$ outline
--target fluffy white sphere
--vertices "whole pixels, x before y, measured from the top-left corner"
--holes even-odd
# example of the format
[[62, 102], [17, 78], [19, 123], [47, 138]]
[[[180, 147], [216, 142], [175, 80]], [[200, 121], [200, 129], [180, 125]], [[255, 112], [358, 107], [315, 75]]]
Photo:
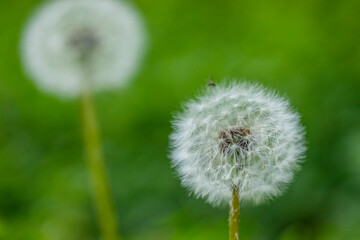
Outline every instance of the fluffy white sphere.
[[198, 196], [204, 198], [209, 202], [215, 204], [230, 200], [233, 188], [238, 188], [240, 201], [258, 204], [267, 199], [280, 195], [288, 183], [293, 179], [294, 173], [304, 156], [305, 149], [304, 142], [304, 130], [300, 123], [300, 117], [289, 105], [287, 100], [259, 85], [233, 82], [232, 84], [223, 84], [213, 87], [209, 86], [199, 97], [185, 104], [183, 112], [178, 114], [173, 122], [174, 131], [171, 136], [172, 153], [171, 154], [172, 162], [181, 177], [182, 183]]
[[37, 10], [30, 20], [25, 29], [21, 46], [23, 61], [27, 71], [41, 89], [59, 96], [71, 98], [78, 96], [84, 86], [93, 90], [109, 89], [126, 84], [131, 76], [137, 68], [143, 48], [144, 41], [142, 21], [136, 10], [125, 2], [113, 0], [56, 0], [47, 2]]

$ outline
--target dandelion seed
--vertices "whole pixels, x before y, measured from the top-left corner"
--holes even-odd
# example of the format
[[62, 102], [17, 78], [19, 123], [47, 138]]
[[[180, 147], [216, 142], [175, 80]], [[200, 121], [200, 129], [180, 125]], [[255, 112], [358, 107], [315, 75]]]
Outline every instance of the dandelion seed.
[[143, 51], [144, 40], [142, 22], [140, 17], [136, 10], [126, 3], [113, 0], [59, 0], [50, 1], [39, 8], [30, 20], [25, 29], [21, 46], [24, 65], [28, 73], [40, 89], [64, 98], [73, 98], [79, 96], [85, 87], [93, 91], [103, 90], [125, 85], [136, 70]]
[[[171, 157], [174, 165], [181, 176], [183, 185], [189, 188], [198, 196], [205, 196], [209, 202], [216, 204], [230, 199], [233, 186], [239, 187], [239, 200], [258, 204], [267, 199], [280, 195], [288, 183], [292, 180], [294, 173], [303, 157], [304, 149], [304, 131], [300, 124], [299, 115], [293, 111], [285, 99], [259, 85], [253, 85], [246, 83], [234, 83], [229, 85], [222, 84], [215, 87], [207, 88], [203, 95], [185, 105], [184, 112], [177, 115], [173, 123], [174, 131], [171, 136], [172, 152]], [[231, 176], [225, 180], [223, 176]]]

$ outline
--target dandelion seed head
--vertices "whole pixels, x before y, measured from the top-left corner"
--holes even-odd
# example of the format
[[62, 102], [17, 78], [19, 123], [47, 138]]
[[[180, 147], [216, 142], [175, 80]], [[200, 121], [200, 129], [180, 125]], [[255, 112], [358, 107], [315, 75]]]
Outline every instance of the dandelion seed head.
[[27, 72], [41, 90], [67, 98], [77, 97], [85, 86], [95, 91], [120, 87], [126, 84], [137, 68], [143, 51], [144, 41], [143, 27], [141, 17], [132, 6], [121, 1], [111, 0], [57, 0], [49, 1], [39, 8], [31, 18], [24, 31], [21, 47], [23, 62]]
[[229, 201], [234, 187], [239, 188], [239, 201], [257, 204], [280, 195], [285, 189], [288, 183], [292, 181], [294, 174], [303, 158], [306, 148], [304, 144], [304, 129], [300, 123], [300, 117], [290, 106], [286, 99], [260, 85], [253, 85], [249, 83], [239, 83], [235, 81], [230, 84], [218, 84], [214, 87], [207, 87], [199, 97], [186, 103], [183, 112], [177, 114], [173, 123], [174, 130], [170, 137], [172, 149], [171, 156], [172, 162], [181, 178], [182, 184], [193, 192], [196, 196], [204, 198], [209, 202], [215, 205]]

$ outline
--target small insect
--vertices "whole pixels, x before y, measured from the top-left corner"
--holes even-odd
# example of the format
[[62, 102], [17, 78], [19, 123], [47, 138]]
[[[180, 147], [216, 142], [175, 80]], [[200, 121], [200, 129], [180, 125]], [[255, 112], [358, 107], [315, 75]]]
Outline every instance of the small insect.
[[209, 76], [208, 81], [208, 86], [212, 86], [212, 87], [216, 86], [215, 82], [213, 80], [212, 76]]

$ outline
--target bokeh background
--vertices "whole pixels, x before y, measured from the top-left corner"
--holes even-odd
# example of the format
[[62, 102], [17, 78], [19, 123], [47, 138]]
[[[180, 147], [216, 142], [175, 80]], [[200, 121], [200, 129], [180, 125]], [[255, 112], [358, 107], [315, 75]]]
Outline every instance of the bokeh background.
[[[302, 115], [303, 123], [306, 127], [308, 144], [307, 159], [294, 182], [283, 196], [262, 206], [241, 208], [240, 239], [278, 239], [285, 240], [308, 239], [345, 239], [360, 240], [360, 0], [331, 1], [325, 0], [286, 1], [181, 0], [136, 0], [132, 2], [143, 15], [148, 35], [148, 49], [142, 66], [128, 87], [95, 95], [106, 160], [123, 239], [170, 240], [212, 240], [227, 239], [228, 207], [215, 208], [192, 196], [181, 187], [168, 158], [169, 149], [168, 136], [171, 131], [170, 121], [174, 111], [180, 110], [181, 103], [194, 95], [211, 74], [218, 83], [224, 78], [239, 78], [262, 83], [287, 96]], [[23, 72], [18, 52], [22, 28], [30, 14], [42, 1], [36, 0], [1, 0], [0, 5], [0, 240], [85, 240], [98, 239], [99, 234], [85, 166], [78, 101], [62, 101], [39, 91]]]

